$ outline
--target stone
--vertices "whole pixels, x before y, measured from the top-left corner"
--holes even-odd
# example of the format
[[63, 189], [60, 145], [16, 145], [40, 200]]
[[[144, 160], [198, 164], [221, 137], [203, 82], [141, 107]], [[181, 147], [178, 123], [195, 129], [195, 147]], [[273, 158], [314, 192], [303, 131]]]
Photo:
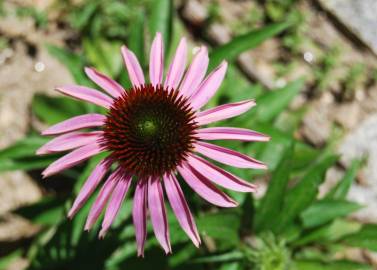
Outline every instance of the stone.
[[341, 162], [346, 165], [349, 165], [353, 159], [359, 159], [367, 157], [367, 162], [365, 167], [362, 171], [362, 179], [356, 183], [353, 184], [348, 195], [349, 199], [365, 206], [362, 210], [358, 211], [354, 216], [366, 222], [377, 222], [377, 213], [375, 210], [377, 207], [377, 167], [374, 165], [377, 164], [377, 114], [375, 113], [367, 118], [356, 128], [348, 134], [340, 144], [339, 151], [341, 158]]
[[331, 130], [331, 123], [329, 119], [329, 108], [328, 104], [324, 104], [323, 102], [316, 102], [312, 104], [311, 108], [305, 116], [304, 116], [301, 130], [301, 134], [312, 144], [316, 146], [323, 146], [330, 136]]
[[334, 114], [333, 112], [335, 122], [339, 124], [344, 128], [348, 129], [352, 129], [354, 127], [359, 123], [361, 114], [361, 110], [360, 106], [361, 105], [356, 102], [351, 102], [353, 103], [345, 103], [335, 107], [334, 110]]
[[375, 0], [319, 0], [322, 7], [332, 14], [345, 26], [364, 43], [377, 55], [377, 1]]

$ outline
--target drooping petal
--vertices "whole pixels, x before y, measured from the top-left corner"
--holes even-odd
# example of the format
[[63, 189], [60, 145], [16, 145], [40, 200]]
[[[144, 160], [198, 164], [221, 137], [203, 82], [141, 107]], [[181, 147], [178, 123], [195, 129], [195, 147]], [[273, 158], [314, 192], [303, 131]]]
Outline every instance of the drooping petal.
[[186, 39], [182, 38], [178, 46], [174, 57], [167, 73], [165, 82], [164, 87], [170, 89], [177, 89], [178, 86], [181, 80], [186, 66], [187, 56], [187, 46]]
[[56, 88], [56, 90], [66, 95], [77, 99], [86, 101], [103, 107], [107, 109], [111, 107], [113, 100], [112, 98], [98, 91], [84, 86], [72, 85], [67, 85], [69, 86], [65, 86]]
[[201, 82], [205, 76], [208, 65], [209, 60], [208, 56], [208, 52], [206, 47], [202, 46], [195, 56], [185, 76], [179, 89], [181, 94], [187, 97], [189, 97], [194, 93]]
[[99, 234], [99, 237], [104, 237], [104, 236], [116, 217], [121, 207], [131, 183], [132, 176], [127, 174], [126, 174], [120, 177], [120, 179], [116, 185], [113, 192], [107, 208], [105, 214], [103, 221], [101, 230]]
[[188, 164], [184, 164], [177, 167], [179, 172], [190, 187], [204, 199], [213, 204], [222, 207], [236, 207], [238, 203], [223, 192], [218, 189], [205, 177]]
[[120, 97], [125, 91], [123, 87], [115, 81], [107, 76], [99, 72], [93, 68], [85, 67], [85, 72], [90, 79], [100, 87], [107, 92], [112, 96], [115, 98]]
[[90, 230], [97, 220], [104, 208], [115, 188], [121, 177], [121, 174], [118, 168], [117, 170], [113, 172], [105, 182], [91, 208], [87, 218], [85, 226], [85, 230]]
[[93, 132], [74, 132], [66, 134], [61, 135], [53, 139], [44, 145], [36, 151], [37, 155], [47, 154], [64, 151], [70, 150], [79, 147], [89, 144], [97, 142], [101, 137], [103, 133], [102, 131], [95, 131]]
[[55, 135], [73, 131], [80, 129], [92, 127], [96, 127], [101, 126], [105, 123], [106, 117], [105, 115], [93, 113], [89, 113], [91, 114], [86, 114], [73, 117], [69, 119], [54, 125], [42, 132], [42, 135]]
[[200, 109], [203, 106], [211, 99], [218, 89], [222, 82], [224, 78], [227, 68], [227, 62], [223, 61], [212, 73], [208, 75], [206, 79], [201, 83], [196, 91], [195, 91], [190, 99], [191, 101], [191, 105], [194, 110]]
[[164, 176], [164, 183], [167, 196], [169, 200], [171, 206], [179, 223], [182, 228], [193, 242], [195, 246], [199, 246], [201, 242], [199, 234], [193, 217], [186, 201], [183, 193], [178, 181], [174, 175], [170, 174]]
[[93, 144], [86, 145], [76, 149], [55, 161], [46, 168], [42, 173], [42, 174], [44, 178], [50, 176], [59, 172], [66, 169], [70, 168], [87, 159], [103, 151], [100, 145], [96, 143], [91, 143]]
[[197, 135], [199, 139], [204, 140], [231, 140], [252, 141], [269, 141], [270, 137], [252, 130], [239, 128], [223, 127], [215, 127], [211, 128], [197, 129]]
[[154, 86], [161, 84], [162, 82], [164, 67], [163, 69], [164, 63], [164, 53], [162, 37], [161, 33], [157, 32], [156, 35], [151, 47], [150, 58], [150, 63], [149, 67], [150, 79], [151, 84]]
[[166, 254], [171, 253], [170, 237], [169, 233], [169, 229], [166, 216], [166, 212], [165, 208], [163, 190], [161, 184], [160, 178], [150, 178], [148, 181], [148, 206], [150, 213], [151, 220], [153, 227], [154, 232], [156, 237], [160, 244], [163, 248]]
[[131, 82], [134, 87], [138, 87], [145, 83], [143, 72], [141, 67], [136, 57], [133, 52], [129, 50], [126, 46], [122, 46], [121, 51], [122, 51], [122, 55], [127, 69], [129, 76]]
[[109, 169], [111, 165], [111, 164], [110, 160], [106, 158], [99, 162], [90, 175], [81, 189], [70, 210], [69, 209], [68, 218], [72, 218], [88, 199], [94, 191], [106, 173]]
[[265, 169], [267, 168], [265, 164], [259, 161], [240, 153], [233, 150], [212, 144], [207, 143], [198, 141], [195, 145], [195, 150], [200, 153], [212, 159], [225, 164], [236, 167], [243, 168]]
[[215, 122], [233, 117], [241, 114], [247, 111], [254, 106], [255, 106], [255, 101], [253, 100], [247, 100], [235, 103], [231, 103], [222, 105], [197, 113], [197, 116], [195, 120], [198, 124], [199, 125], [203, 125]]
[[137, 252], [138, 256], [144, 257], [144, 246], [146, 238], [147, 233], [146, 229], [147, 207], [147, 197], [148, 187], [146, 179], [138, 179], [135, 191], [133, 203], [133, 209], [132, 213], [137, 245]]
[[200, 173], [205, 176], [211, 181], [216, 184], [228, 189], [240, 192], [254, 192], [256, 189], [256, 185], [252, 184], [214, 165], [206, 160], [194, 155], [190, 155], [187, 162]]

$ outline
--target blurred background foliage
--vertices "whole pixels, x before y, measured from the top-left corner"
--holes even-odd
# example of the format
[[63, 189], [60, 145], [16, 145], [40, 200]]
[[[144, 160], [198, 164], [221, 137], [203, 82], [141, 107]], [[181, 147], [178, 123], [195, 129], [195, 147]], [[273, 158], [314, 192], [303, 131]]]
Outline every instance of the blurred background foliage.
[[[265, 41], [278, 36], [283, 42], [283, 49], [290, 55], [300, 54], [300, 44], [307, 42], [302, 33], [303, 17], [295, 7], [295, 0], [265, 0], [263, 12], [256, 10], [245, 24], [235, 26], [234, 37], [223, 45], [210, 46], [210, 65], [211, 69], [223, 59], [230, 61], [228, 73], [220, 89], [207, 107], [248, 99], [256, 99], [257, 106], [240, 117], [224, 121], [221, 125], [255, 129], [272, 136], [270, 143], [218, 142], [266, 162], [269, 166], [269, 172], [238, 169], [219, 165], [245, 179], [252, 179], [268, 183], [266, 193], [257, 199], [251, 194], [230, 193], [241, 205], [235, 209], [218, 209], [203, 202], [184, 185], [184, 190], [197, 222], [203, 243], [199, 249], [195, 248], [180, 228], [170, 209], [168, 209], [173, 254], [165, 257], [149, 226], [145, 258], [137, 258], [133, 227], [130, 215], [132, 202], [129, 195], [111, 231], [102, 241], [97, 238], [98, 226], [89, 232], [82, 231], [91, 202], [86, 205], [72, 221], [66, 218], [67, 211], [89, 173], [101, 158], [96, 157], [80, 167], [69, 170], [49, 181], [65, 183], [52, 188], [40, 201], [13, 211], [39, 226], [38, 233], [21, 245], [6, 249], [0, 260], [0, 269], [4, 269], [20, 257], [27, 258], [29, 270], [44, 269], [206, 269], [237, 270], [245, 269], [266, 270], [340, 270], [373, 269], [368, 262], [355, 261], [343, 255], [351, 246], [377, 252], [377, 225], [361, 223], [347, 217], [364, 206], [347, 199], [347, 194], [362, 164], [363, 160], [354, 160], [339, 183], [319, 198], [319, 187], [324, 181], [327, 170], [339, 162], [334, 150], [336, 141], [342, 132], [334, 127], [330, 140], [320, 147], [316, 147], [295, 135], [308, 107], [290, 108], [291, 101], [305, 88], [307, 77], [292, 80], [282, 87], [271, 89], [262, 84], [251, 82], [236, 62], [237, 57], [244, 52], [256, 48]], [[170, 0], [133, 0], [127, 1], [101, 0], [79, 1], [77, 5], [65, 0], [56, 2], [50, 8], [60, 13], [59, 23], [76, 34], [62, 46], [46, 43], [47, 51], [66, 66], [77, 84], [94, 86], [83, 73], [84, 66], [92, 66], [118, 80], [127, 88], [131, 85], [124, 69], [119, 51], [120, 45], [126, 43], [136, 54], [146, 69], [150, 43], [155, 31], [162, 31], [169, 60], [180, 37], [190, 35], [190, 26], [180, 19], [179, 12]], [[31, 129], [27, 137], [0, 151], [0, 171], [19, 170], [27, 171], [40, 181], [40, 171], [58, 157], [54, 156], [35, 157], [35, 151], [49, 139], [38, 135], [38, 131]], [[32, 113], [45, 127], [75, 115], [100, 111], [98, 107], [60, 96], [53, 97], [38, 93], [32, 100]], [[337, 58], [337, 48], [332, 48], [312, 71], [316, 82], [312, 95], [325, 91]], [[18, 17], [33, 17], [37, 28], [43, 29], [49, 24], [47, 12], [28, 6], [16, 9]], [[360, 64], [354, 66], [345, 79], [345, 96], [351, 95], [365, 68]], [[215, 3], [209, 6], [209, 20], [218, 20], [218, 7]], [[283, 73], [290, 69], [289, 62], [276, 63], [277, 74]], [[194, 39], [209, 41], [207, 36], [194, 33]]]

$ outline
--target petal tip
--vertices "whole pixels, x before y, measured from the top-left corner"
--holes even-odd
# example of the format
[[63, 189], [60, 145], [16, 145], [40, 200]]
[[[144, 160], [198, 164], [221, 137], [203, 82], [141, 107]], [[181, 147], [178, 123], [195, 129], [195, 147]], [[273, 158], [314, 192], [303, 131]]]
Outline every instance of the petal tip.
[[70, 210], [67, 215], [67, 217], [70, 221], [71, 219], [72, 221], [74, 214], [72, 210]]
[[93, 68], [86, 66], [85, 65], [84, 70], [86, 73], [90, 73], [90, 72], [94, 71]]
[[45, 179], [53, 174], [49, 169], [48, 171], [49, 168], [45, 169], [41, 174], [42, 174], [42, 178]]
[[49, 129], [47, 129], [41, 132], [42, 137], [43, 136], [46, 136], [53, 135]]
[[260, 169], [264, 169], [264, 170], [268, 169], [268, 166], [266, 164], [262, 163], [261, 163], [259, 167]]
[[85, 225], [84, 230], [85, 231], [89, 232], [91, 228], [91, 224], [88, 224], [88, 221]]
[[48, 154], [48, 151], [42, 147], [40, 148], [37, 150], [36, 150], [35, 154], [38, 155], [43, 155]]
[[137, 253], [137, 257], [145, 258], [144, 257], [144, 251], [142, 250], [138, 250]]
[[105, 236], [107, 231], [103, 229], [102, 228], [99, 234], [99, 239], [103, 240]]

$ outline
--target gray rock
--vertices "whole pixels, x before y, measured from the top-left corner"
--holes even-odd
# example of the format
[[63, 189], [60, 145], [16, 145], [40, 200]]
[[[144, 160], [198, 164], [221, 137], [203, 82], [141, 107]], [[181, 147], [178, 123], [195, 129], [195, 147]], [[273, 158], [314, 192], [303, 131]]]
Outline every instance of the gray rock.
[[330, 12], [337, 17], [340, 22], [344, 25], [362, 41], [377, 55], [377, 1], [375, 0], [318, 0], [324, 8]]
[[377, 222], [377, 212], [375, 211], [377, 207], [377, 126], [377, 113], [369, 117], [362, 122], [360, 124], [357, 128], [346, 136], [340, 145], [339, 152], [341, 155], [341, 161], [345, 164], [350, 164], [352, 159], [366, 157], [368, 158], [366, 166], [362, 172], [362, 178], [358, 183], [354, 183], [348, 195], [350, 199], [359, 203], [365, 206], [362, 210], [354, 215], [364, 221], [373, 222]]

